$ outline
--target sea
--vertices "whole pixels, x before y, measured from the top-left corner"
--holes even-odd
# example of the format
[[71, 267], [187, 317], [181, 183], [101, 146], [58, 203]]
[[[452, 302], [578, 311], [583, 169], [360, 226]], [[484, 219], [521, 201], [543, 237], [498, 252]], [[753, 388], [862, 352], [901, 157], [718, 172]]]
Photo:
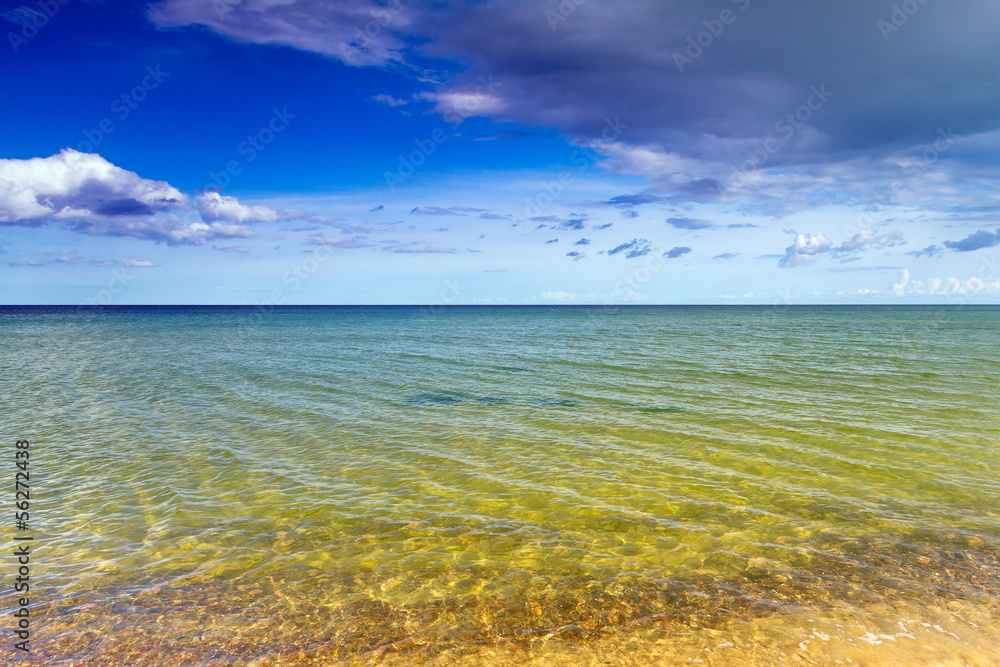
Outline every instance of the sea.
[[[0, 307], [1, 495], [4, 506], [0, 638], [4, 664], [160, 666], [441, 665], [1000, 665], [1000, 307], [955, 305], [916, 307], [10, 307]], [[30, 592], [15, 594], [16, 550], [30, 543]], [[16, 524], [15, 476], [30, 472], [29, 517]], [[15, 649], [21, 600], [28, 596], [30, 653]]]

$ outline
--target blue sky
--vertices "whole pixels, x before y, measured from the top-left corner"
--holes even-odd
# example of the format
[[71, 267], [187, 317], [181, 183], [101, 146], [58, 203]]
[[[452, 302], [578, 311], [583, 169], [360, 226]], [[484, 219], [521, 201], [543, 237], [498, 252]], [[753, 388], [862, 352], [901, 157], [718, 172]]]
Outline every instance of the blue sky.
[[2, 4], [0, 58], [5, 121], [0, 139], [0, 303], [433, 304], [472, 303], [996, 303], [1000, 298], [1000, 78], [1000, 10], [994, 2], [847, 2], [818, 6], [757, 0], [633, 2], [591, 0], [428, 3], [397, 0], [166, 0], [161, 3], [35, 0]]

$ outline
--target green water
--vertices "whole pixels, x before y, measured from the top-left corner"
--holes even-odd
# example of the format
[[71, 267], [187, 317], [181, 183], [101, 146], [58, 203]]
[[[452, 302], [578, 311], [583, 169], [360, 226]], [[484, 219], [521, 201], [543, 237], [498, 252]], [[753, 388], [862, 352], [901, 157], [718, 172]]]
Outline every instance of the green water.
[[33, 659], [47, 665], [72, 658], [87, 664], [328, 664], [335, 660], [406, 663], [679, 664], [706, 651], [719, 664], [773, 664], [794, 654], [818, 664], [918, 664], [988, 664], [1000, 645], [994, 626], [1000, 615], [1000, 308], [763, 308], [284, 309], [262, 313], [241, 309], [0, 310], [4, 440], [32, 440], [33, 527], [38, 545]]

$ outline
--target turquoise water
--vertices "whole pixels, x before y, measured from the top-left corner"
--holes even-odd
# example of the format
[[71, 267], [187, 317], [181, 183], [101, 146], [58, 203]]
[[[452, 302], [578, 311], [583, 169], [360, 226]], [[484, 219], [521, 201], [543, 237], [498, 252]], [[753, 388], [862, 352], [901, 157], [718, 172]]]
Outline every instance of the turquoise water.
[[1, 309], [4, 438], [32, 440], [33, 526], [38, 539], [34, 660], [44, 664], [329, 664], [334, 660], [407, 664], [680, 664], [710, 656], [714, 664], [770, 664], [796, 656], [821, 664], [995, 664], [1000, 576], [1000, 308], [296, 308], [264, 310], [219, 308]]

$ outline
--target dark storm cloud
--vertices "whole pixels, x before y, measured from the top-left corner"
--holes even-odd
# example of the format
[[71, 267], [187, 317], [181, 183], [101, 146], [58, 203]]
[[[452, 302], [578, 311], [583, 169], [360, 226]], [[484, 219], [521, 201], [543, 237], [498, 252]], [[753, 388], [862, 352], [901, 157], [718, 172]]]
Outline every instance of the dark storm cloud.
[[[816, 179], [835, 173], [839, 189], [865, 192], [891, 181], [903, 169], [887, 159], [933, 142], [943, 127], [962, 138], [1000, 128], [1000, 4], [993, 0], [950, 3], [938, 0], [805, 2], [797, 0], [586, 0], [567, 16], [560, 13], [558, 1], [501, 0], [463, 3], [290, 0], [227, 4], [224, 17], [208, 2], [167, 0], [153, 7], [150, 17], [159, 26], [202, 25], [241, 42], [286, 45], [327, 55], [351, 65], [389, 67], [412, 72], [415, 84], [430, 89], [418, 98], [446, 116], [473, 99], [474, 114], [558, 131], [605, 156], [604, 168], [650, 178], [657, 193], [673, 200], [708, 201], [733, 192], [762, 201], [762, 213], [780, 215], [787, 206], [812, 207], [827, 203], [839, 193], [815, 190]], [[996, 150], [951, 152], [948, 158], [999, 166]], [[655, 193], [614, 197], [608, 204], [627, 207], [655, 201]], [[796, 177], [775, 180], [769, 170], [796, 165]], [[373, 27], [370, 39], [357, 38], [366, 21]], [[430, 64], [437, 70], [432, 77], [419, 74]]]
[[[557, 5], [523, 1], [463, 4], [442, 16], [425, 16], [424, 30], [434, 37], [425, 49], [433, 55], [450, 56], [472, 63], [474, 72], [492, 72], [511, 116], [543, 126], [555, 126], [579, 136], [598, 138], [605, 118], [621, 114], [628, 142], [658, 144], [685, 155], [707, 147], [709, 138], [730, 141], [770, 137], [777, 122], [808, 102], [812, 87], [826, 86], [833, 97], [813, 121], [829, 151], [855, 151], [923, 141], [945, 122], [964, 132], [996, 127], [1000, 105], [998, 78], [1000, 10], [992, 0], [976, 0], [960, 4], [928, 1], [897, 30], [885, 37], [878, 21], [892, 19], [892, 4], [857, 0], [824, 3], [678, 0], [656, 3], [614, 0], [590, 0], [553, 31], [543, 12]], [[676, 54], [686, 55], [690, 45], [725, 8], [734, 12], [735, 20], [698, 52], [692, 64], [680, 68]], [[806, 156], [818, 147], [791, 146], [787, 152]]]

